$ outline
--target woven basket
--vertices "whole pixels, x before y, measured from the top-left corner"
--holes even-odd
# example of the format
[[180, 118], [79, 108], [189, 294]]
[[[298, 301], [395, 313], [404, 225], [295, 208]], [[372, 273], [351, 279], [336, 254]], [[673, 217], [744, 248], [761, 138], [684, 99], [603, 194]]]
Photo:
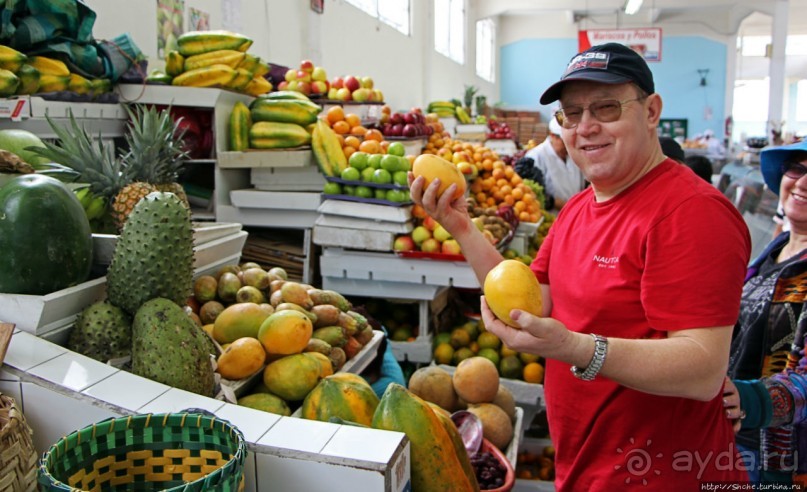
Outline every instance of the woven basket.
[[92, 492], [143, 491], [210, 491], [233, 492], [240, 490], [247, 450], [243, 434], [235, 427], [221, 419], [196, 413], [172, 413], [140, 415], [107, 420], [74, 432], [58, 441], [44, 455], [40, 463], [38, 478], [41, 491], [88, 491]]
[[14, 399], [8, 396], [0, 394], [0, 492], [32, 492], [36, 490], [37, 456], [32, 439], [32, 432]]

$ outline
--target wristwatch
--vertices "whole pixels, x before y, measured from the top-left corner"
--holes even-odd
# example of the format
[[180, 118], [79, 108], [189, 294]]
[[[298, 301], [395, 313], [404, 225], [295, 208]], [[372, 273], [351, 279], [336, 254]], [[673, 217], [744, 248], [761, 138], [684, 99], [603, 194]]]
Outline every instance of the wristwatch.
[[595, 342], [595, 348], [593, 357], [586, 368], [581, 369], [576, 366], [572, 366], [570, 369], [574, 376], [585, 381], [593, 381], [600, 371], [604, 363], [607, 353], [608, 343], [607, 338], [596, 334], [591, 334]]

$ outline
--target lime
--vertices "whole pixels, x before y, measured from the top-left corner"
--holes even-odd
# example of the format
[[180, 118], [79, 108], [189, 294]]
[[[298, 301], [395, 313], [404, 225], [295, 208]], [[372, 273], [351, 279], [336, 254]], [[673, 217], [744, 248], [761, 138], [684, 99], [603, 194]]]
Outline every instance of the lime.
[[495, 350], [490, 348], [480, 348], [477, 355], [489, 359], [494, 365], [498, 366], [500, 359], [499, 353]]
[[454, 350], [452, 346], [448, 343], [441, 343], [435, 347], [434, 353], [433, 353], [435, 361], [439, 364], [449, 364], [452, 362], [454, 354]]
[[388, 184], [392, 183], [392, 176], [387, 170], [383, 169], [376, 169], [373, 174], [372, 178], [372, 182], [379, 184]]
[[403, 157], [405, 154], [405, 146], [400, 142], [392, 142], [389, 146], [387, 150], [388, 154]]
[[454, 355], [452, 360], [455, 365], [457, 365], [464, 360], [474, 356], [473, 351], [467, 347], [463, 347], [455, 351]]
[[393, 182], [398, 185], [408, 187], [408, 180], [407, 175], [409, 174], [405, 171], [397, 171], [393, 173]]
[[387, 154], [382, 157], [380, 164], [381, 169], [387, 170], [388, 172], [393, 173], [398, 170], [399, 166], [399, 157], [391, 154]]
[[346, 185], [342, 186], [343, 194], [351, 196], [353, 196], [355, 193], [356, 186], [350, 185]]
[[520, 379], [523, 377], [523, 363], [516, 355], [511, 355], [506, 357], [503, 357], [498, 365], [500, 374], [503, 378]]
[[408, 191], [406, 190], [391, 189], [386, 191], [386, 200], [392, 202], [401, 203], [409, 201], [410, 195]]
[[495, 350], [498, 350], [501, 344], [500, 340], [495, 334], [488, 332], [480, 333], [477, 340], [479, 344], [481, 349], [487, 348], [491, 348]]
[[357, 186], [355, 190], [355, 196], [363, 198], [373, 198], [374, 194], [373, 189], [366, 186]]
[[451, 333], [451, 345], [455, 348], [468, 347], [471, 341], [469, 333], [465, 330], [461, 328], [455, 328]]
[[323, 194], [337, 195], [342, 194], [342, 188], [340, 184], [335, 182], [327, 182], [323, 189]]
[[367, 182], [372, 182], [373, 172], [374, 174], [375, 169], [372, 167], [368, 167], [362, 170], [361, 173], [361, 180]]
[[444, 343], [450, 343], [451, 338], [451, 334], [447, 332], [442, 332], [435, 335], [433, 342], [433, 346], [437, 346]]
[[387, 198], [387, 190], [382, 188], [375, 188], [374, 191], [374, 197], [377, 199], [382, 200], [386, 200]]
[[348, 167], [343, 170], [340, 176], [342, 180], [353, 181], [359, 181], [361, 175], [360, 170], [354, 167]]
[[373, 154], [369, 156], [368, 161], [368, 165], [373, 168], [376, 169], [380, 168], [381, 162], [384, 156], [383, 154]]
[[469, 332], [470, 338], [473, 340], [477, 340], [479, 333], [478, 323], [474, 320], [469, 320], [461, 326], [464, 329]]
[[534, 362], [538, 362], [540, 358], [540, 356], [536, 354], [532, 354], [528, 353], [520, 352], [519, 357], [524, 364], [529, 364]]
[[368, 167], [369, 154], [365, 152], [358, 151], [353, 153], [350, 157], [348, 162], [350, 166], [355, 168], [360, 171]]

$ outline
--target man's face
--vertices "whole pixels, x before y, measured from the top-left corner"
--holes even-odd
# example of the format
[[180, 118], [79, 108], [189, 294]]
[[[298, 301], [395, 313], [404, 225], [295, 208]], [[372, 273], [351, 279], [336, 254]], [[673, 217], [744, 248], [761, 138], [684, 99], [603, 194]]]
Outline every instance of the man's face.
[[[633, 182], [649, 168], [658, 144], [655, 130], [661, 110], [661, 100], [656, 94], [639, 100], [639, 91], [631, 84], [612, 85], [587, 81], [570, 81], [564, 85], [560, 101], [564, 110], [574, 107], [583, 108], [581, 119], [574, 128], [563, 128], [562, 136], [569, 154], [595, 189], [618, 192]], [[607, 100], [618, 101], [621, 106], [621, 114], [618, 119], [608, 122], [599, 121], [589, 109], [591, 104]]]

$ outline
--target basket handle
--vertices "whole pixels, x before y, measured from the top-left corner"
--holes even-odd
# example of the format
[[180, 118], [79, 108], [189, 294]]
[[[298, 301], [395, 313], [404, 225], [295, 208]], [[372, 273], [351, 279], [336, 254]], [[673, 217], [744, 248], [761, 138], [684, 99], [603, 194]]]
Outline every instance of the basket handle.
[[0, 367], [2, 367], [3, 363], [7, 350], [9, 344], [12, 336], [15, 325], [11, 323], [0, 322]]

